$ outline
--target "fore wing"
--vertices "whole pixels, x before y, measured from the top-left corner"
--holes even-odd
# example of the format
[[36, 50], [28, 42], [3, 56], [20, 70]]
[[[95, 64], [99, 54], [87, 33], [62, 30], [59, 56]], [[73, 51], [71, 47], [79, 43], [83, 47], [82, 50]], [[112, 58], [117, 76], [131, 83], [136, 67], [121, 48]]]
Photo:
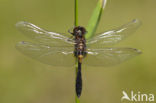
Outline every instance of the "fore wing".
[[32, 43], [28, 42], [19, 42], [16, 46], [17, 49], [21, 52], [26, 55], [43, 63], [55, 66], [73, 66], [75, 61], [73, 53], [73, 47], [53, 47], [42, 45]]
[[[124, 25], [123, 25], [120, 27], [116, 29], [112, 30], [99, 34], [99, 35], [92, 38], [88, 40], [87, 39], [87, 44], [90, 46], [99, 46], [99, 45], [101, 46], [110, 45], [117, 43], [125, 38], [137, 30], [137, 29], [140, 25], [141, 23], [140, 21], [136, 19], [137, 20], [134, 20]], [[101, 45], [100, 44], [101, 44], [103, 45]]]
[[110, 66], [118, 64], [123, 62], [135, 56], [136, 56], [141, 53], [141, 51], [133, 48], [103, 48], [101, 49], [88, 49], [88, 53], [86, 57], [83, 61], [83, 63], [91, 66]]
[[27, 36], [28, 37], [38, 42], [42, 43], [46, 45], [57, 46], [69, 46], [73, 44], [74, 44], [74, 40], [69, 38], [69, 36], [64, 34], [62, 35], [58, 33], [50, 32], [47, 31], [39, 27], [38, 27], [35, 25], [34, 24], [22, 21], [18, 22], [16, 25], [17, 29]]

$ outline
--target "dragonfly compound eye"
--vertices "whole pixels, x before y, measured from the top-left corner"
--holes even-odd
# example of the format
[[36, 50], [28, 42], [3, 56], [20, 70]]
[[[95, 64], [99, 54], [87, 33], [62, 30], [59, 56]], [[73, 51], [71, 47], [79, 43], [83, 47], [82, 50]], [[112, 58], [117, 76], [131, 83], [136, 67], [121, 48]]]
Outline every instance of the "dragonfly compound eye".
[[80, 26], [77, 27], [75, 27], [73, 31], [73, 32], [75, 35], [76, 36], [82, 37], [84, 34], [85, 36], [86, 30], [84, 27]]

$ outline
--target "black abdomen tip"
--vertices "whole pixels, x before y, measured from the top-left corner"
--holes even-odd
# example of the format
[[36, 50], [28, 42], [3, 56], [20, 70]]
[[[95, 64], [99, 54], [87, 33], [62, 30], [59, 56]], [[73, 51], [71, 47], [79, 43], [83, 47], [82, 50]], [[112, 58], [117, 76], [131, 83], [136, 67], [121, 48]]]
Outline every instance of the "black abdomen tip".
[[76, 82], [76, 94], [78, 98], [81, 96], [82, 88], [82, 83], [81, 70], [81, 63], [79, 61], [78, 66], [78, 68]]
[[81, 96], [82, 88], [82, 81], [81, 83], [77, 83], [76, 86], [76, 94], [78, 98]]

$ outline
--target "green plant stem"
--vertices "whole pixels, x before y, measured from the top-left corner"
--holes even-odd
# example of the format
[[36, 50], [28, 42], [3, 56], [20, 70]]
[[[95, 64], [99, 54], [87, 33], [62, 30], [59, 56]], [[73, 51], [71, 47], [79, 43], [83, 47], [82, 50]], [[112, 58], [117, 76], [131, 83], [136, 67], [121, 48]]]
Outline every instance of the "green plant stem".
[[[75, 0], [75, 24], [73, 25], [78, 26], [78, 0]], [[75, 59], [75, 73], [76, 75], [75, 80], [76, 80], [78, 68], [78, 61], [76, 57]], [[80, 103], [80, 101], [76, 94], [76, 91], [75, 94], [75, 101], [76, 103]]]
[[76, 99], [76, 103], [80, 103], [80, 101], [78, 97], [76, 95], [75, 101]]
[[78, 26], [78, 0], [75, 0], [75, 26]]

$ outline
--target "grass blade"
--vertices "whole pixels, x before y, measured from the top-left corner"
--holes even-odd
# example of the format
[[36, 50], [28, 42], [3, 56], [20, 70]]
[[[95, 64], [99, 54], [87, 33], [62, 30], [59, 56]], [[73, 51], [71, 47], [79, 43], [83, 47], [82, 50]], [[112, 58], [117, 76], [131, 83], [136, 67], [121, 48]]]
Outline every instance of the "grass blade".
[[104, 9], [106, 5], [107, 0], [99, 0], [95, 9], [94, 10], [92, 15], [90, 19], [86, 28], [88, 32], [86, 35], [86, 39], [88, 39], [92, 37], [95, 33], [99, 23], [102, 13], [102, 12]]

